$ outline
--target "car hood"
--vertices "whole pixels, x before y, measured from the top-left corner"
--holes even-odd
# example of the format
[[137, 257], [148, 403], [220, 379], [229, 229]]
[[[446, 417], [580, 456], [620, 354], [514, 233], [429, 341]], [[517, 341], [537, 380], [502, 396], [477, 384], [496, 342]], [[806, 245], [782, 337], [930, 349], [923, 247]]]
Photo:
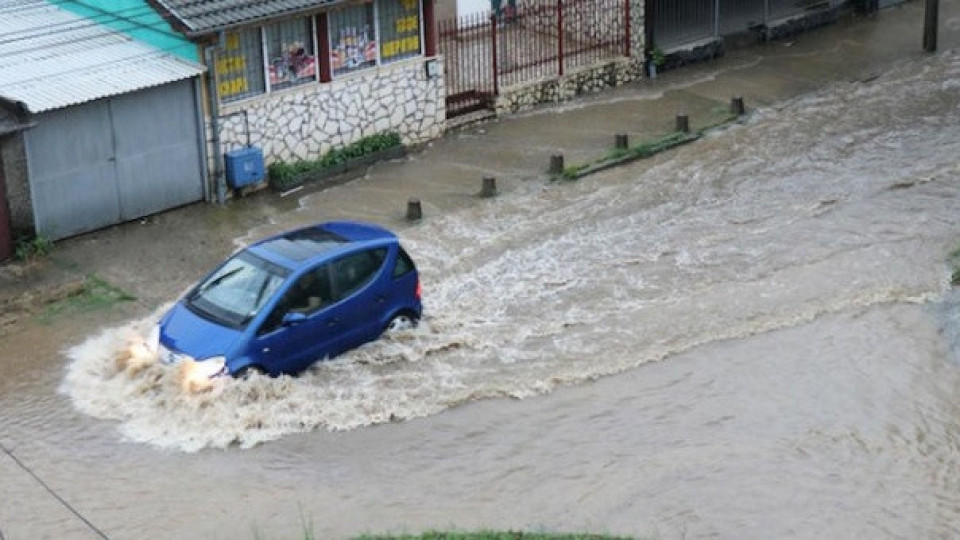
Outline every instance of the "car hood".
[[196, 314], [186, 307], [181, 301], [162, 318], [160, 326], [160, 341], [163, 346], [188, 355], [199, 361], [214, 356], [226, 355], [240, 336], [240, 331], [215, 323]]

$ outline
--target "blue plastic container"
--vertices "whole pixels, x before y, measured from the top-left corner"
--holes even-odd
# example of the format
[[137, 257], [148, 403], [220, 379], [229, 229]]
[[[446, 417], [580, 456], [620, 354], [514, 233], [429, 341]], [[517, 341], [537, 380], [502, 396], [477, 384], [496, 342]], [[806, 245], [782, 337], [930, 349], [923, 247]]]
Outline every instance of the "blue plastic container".
[[265, 177], [265, 170], [262, 150], [257, 147], [250, 146], [230, 151], [224, 154], [225, 162], [226, 181], [232, 189], [238, 189], [262, 181]]

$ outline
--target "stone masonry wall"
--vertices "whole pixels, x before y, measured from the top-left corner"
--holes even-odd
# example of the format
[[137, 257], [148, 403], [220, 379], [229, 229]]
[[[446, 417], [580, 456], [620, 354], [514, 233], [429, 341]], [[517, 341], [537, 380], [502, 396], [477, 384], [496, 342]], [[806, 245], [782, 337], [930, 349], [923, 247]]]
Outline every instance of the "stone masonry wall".
[[[243, 111], [247, 112], [251, 144], [262, 148], [267, 164], [278, 160], [315, 159], [332, 149], [345, 146], [363, 137], [390, 131], [397, 131], [405, 144], [419, 143], [438, 137], [443, 133], [445, 117], [445, 91], [443, 75], [433, 78], [427, 78], [424, 64], [428, 59], [419, 59], [363, 71], [329, 83], [305, 85], [283, 90], [224, 106], [221, 111], [221, 147], [224, 152], [246, 145]], [[442, 71], [442, 59], [435, 59]]]
[[514, 87], [502, 88], [496, 99], [495, 107], [497, 115], [509, 114], [531, 108], [540, 103], [560, 102], [570, 100], [581, 94], [595, 92], [639, 79], [642, 75], [642, 60], [619, 58], [605, 63], [577, 70], [559, 78], [518, 85]]

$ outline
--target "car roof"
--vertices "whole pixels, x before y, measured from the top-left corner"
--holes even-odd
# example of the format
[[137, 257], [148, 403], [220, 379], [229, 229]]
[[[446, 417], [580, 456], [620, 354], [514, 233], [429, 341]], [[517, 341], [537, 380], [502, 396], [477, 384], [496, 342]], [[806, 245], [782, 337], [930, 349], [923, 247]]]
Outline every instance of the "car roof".
[[294, 270], [302, 266], [311, 265], [319, 260], [367, 246], [373, 247], [397, 241], [396, 235], [384, 228], [373, 224], [347, 221], [332, 221], [289, 231], [261, 240], [246, 249], [263, 258]]

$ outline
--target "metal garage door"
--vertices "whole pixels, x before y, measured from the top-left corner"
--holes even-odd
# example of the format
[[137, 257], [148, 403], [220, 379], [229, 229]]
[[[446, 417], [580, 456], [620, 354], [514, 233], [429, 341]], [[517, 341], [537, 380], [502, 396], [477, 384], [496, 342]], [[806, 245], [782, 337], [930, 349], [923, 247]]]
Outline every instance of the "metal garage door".
[[51, 239], [63, 238], [203, 199], [203, 184], [200, 148], [201, 134], [197, 122], [193, 80], [184, 81], [44, 113], [36, 117], [37, 126], [25, 133], [31, 190], [38, 233]]

